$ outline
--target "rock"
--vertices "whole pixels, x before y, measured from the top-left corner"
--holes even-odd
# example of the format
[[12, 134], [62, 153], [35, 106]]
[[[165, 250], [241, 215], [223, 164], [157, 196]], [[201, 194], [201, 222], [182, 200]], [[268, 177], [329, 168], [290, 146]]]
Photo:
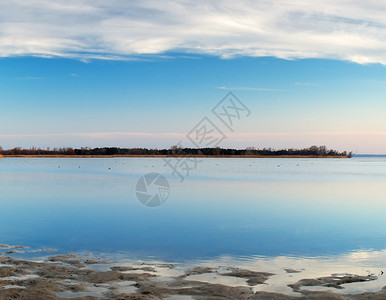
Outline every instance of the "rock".
[[288, 273], [300, 273], [301, 271], [296, 270], [289, 268], [285, 268], [287, 269], [283, 269]]
[[364, 276], [349, 274], [345, 274], [341, 275], [332, 275], [328, 277], [321, 277], [314, 279], [303, 279], [294, 284], [287, 285], [297, 292], [299, 292], [302, 287], [310, 286], [314, 286], [331, 287], [338, 289], [343, 289], [342, 284], [361, 282], [376, 280], [379, 277], [372, 275]]
[[253, 286], [254, 286], [258, 284], [262, 284], [271, 276], [275, 274], [264, 272], [257, 272], [249, 270], [234, 268], [230, 268], [228, 269], [232, 271], [228, 273], [223, 273], [220, 275], [227, 276], [231, 276], [248, 279], [247, 280], [248, 285]]

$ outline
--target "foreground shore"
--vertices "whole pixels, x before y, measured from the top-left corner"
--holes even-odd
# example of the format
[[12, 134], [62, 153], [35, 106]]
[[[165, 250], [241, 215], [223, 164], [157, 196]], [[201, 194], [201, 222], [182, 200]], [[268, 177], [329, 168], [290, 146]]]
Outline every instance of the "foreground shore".
[[[386, 299], [386, 286], [379, 291], [356, 294], [340, 294], [329, 291], [319, 291], [315, 289], [331, 288], [337, 291], [344, 289], [344, 285], [370, 282], [379, 279], [375, 274], [362, 275], [352, 274], [333, 274], [329, 276], [310, 278], [303, 278], [288, 285], [296, 296], [255, 290], [257, 286], [266, 284], [267, 280], [276, 274], [265, 272], [260, 272], [228, 266], [209, 267], [205, 266], [198, 266], [182, 270], [178, 265], [166, 263], [139, 262], [130, 264], [108, 261], [91, 255], [81, 256], [75, 253], [50, 256], [46, 255], [56, 249], [41, 249], [36, 251], [46, 252], [45, 258], [37, 261], [12, 258], [8, 255], [25, 252], [28, 247], [0, 245], [4, 254], [0, 254], [0, 299], [32, 299], [36, 300], [45, 299], [167, 299], [222, 299], [283, 299]], [[287, 273], [300, 273], [300, 270], [286, 269]]]

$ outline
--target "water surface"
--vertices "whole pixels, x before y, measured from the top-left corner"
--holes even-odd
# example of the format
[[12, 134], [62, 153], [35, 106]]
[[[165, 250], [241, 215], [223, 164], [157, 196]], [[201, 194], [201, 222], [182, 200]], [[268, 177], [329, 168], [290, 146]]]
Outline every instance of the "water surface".
[[[179, 178], [172, 176], [162, 159], [154, 158], [2, 158], [0, 162], [0, 243], [28, 245], [31, 249], [54, 248], [61, 252], [83, 251], [139, 259], [152, 259], [185, 263], [195, 261], [214, 263], [224, 260], [243, 261], [250, 265], [259, 265], [263, 261], [277, 261], [280, 257], [294, 261], [312, 259], [319, 262], [329, 260], [362, 269], [371, 268], [377, 272], [385, 266], [384, 251], [386, 247], [386, 158], [319, 159], [259, 158], [205, 158], [182, 184]], [[164, 174], [171, 186], [169, 199], [160, 207], [148, 208], [138, 202], [134, 191], [136, 183], [141, 176], [150, 172], [158, 172]], [[366, 260], [350, 260], [356, 252], [361, 258], [365, 252]]]

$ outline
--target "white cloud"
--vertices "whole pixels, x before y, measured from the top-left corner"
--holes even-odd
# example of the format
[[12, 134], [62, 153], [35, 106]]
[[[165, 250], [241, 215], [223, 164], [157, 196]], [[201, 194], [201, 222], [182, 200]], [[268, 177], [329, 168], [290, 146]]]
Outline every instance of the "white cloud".
[[313, 0], [286, 1], [282, 0], [263, 1], [245, 0], [208, 1], [200, 0], [135, 0], [131, 1], [113, 0], [28, 0], [0, 0], [0, 56], [33, 55], [47, 57], [56, 56], [83, 59], [126, 59], [145, 54], [160, 54], [168, 51], [216, 55], [227, 58], [239, 55], [252, 56], [272, 56], [289, 59], [300, 58], [328, 58], [348, 60], [359, 63], [379, 63], [386, 64], [386, 25], [385, 21], [386, 2], [371, 0], [366, 1], [352, 0], [326, 0], [322, 2]]

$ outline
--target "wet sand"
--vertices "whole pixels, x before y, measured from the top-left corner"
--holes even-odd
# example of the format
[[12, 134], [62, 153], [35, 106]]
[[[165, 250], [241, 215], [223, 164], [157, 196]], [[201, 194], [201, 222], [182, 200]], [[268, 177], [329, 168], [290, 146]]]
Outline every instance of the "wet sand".
[[[386, 299], [386, 287], [378, 291], [352, 295], [316, 290], [327, 287], [337, 290], [344, 289], [344, 285], [354, 283], [375, 281], [379, 278], [374, 274], [363, 275], [349, 274], [333, 274], [329, 276], [310, 278], [304, 278], [288, 285], [297, 296], [255, 290], [254, 287], [266, 284], [267, 280], [276, 274], [265, 272], [260, 272], [228, 266], [209, 267], [201, 266], [185, 269], [180, 269], [176, 265], [167, 263], [150, 263], [140, 262], [131, 264], [108, 261], [89, 255], [82, 257], [75, 253], [48, 256], [50, 252], [56, 249], [45, 249], [31, 250], [27, 247], [21, 246], [9, 246], [2, 243], [0, 250], [5, 254], [0, 254], [0, 299], [97, 299], [215, 299], [353, 299]], [[9, 254], [24, 252], [40, 252], [46, 255], [43, 260], [37, 261], [13, 258]], [[290, 269], [284, 271], [290, 274], [300, 273], [300, 270]]]

